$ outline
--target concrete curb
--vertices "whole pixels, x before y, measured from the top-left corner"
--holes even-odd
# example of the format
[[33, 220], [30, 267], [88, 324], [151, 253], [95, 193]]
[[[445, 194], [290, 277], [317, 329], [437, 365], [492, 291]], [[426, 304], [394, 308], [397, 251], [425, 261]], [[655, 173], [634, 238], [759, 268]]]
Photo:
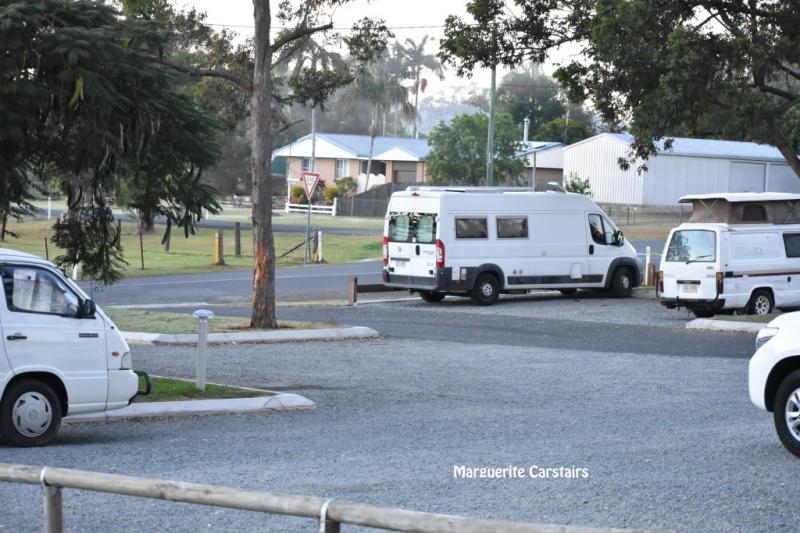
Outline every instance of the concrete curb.
[[713, 331], [731, 332], [740, 333], [756, 333], [767, 325], [764, 323], [758, 323], [734, 321], [715, 320], [711, 319], [698, 318], [693, 320], [686, 324], [686, 329]]
[[[335, 328], [304, 330], [283, 330], [275, 331], [212, 333], [208, 334], [208, 344], [245, 343], [275, 343], [296, 341], [339, 340], [379, 337], [379, 333], [371, 328], [357, 326], [346, 328]], [[139, 332], [121, 332], [126, 341], [131, 344], [148, 345], [196, 345], [199, 337], [195, 334], [163, 334]]]
[[73, 415], [64, 418], [64, 422], [73, 423], [124, 420], [133, 419], [220, 414], [232, 414], [311, 409], [315, 408], [315, 403], [303, 396], [292, 393], [281, 393], [275, 395], [245, 398], [196, 400], [141, 403], [135, 403], [121, 409], [105, 412]]
[[634, 298], [641, 299], [645, 299], [656, 300], [655, 289], [651, 287], [643, 288], [638, 287], [633, 289], [632, 296]]

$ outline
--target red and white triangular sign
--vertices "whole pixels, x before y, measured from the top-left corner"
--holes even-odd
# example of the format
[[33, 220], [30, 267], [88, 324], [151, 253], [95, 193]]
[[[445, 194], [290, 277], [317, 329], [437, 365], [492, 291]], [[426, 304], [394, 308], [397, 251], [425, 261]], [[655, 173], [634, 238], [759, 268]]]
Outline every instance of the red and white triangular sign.
[[320, 178], [320, 174], [315, 172], [302, 172], [302, 180], [305, 191], [308, 199], [310, 200], [319, 182]]

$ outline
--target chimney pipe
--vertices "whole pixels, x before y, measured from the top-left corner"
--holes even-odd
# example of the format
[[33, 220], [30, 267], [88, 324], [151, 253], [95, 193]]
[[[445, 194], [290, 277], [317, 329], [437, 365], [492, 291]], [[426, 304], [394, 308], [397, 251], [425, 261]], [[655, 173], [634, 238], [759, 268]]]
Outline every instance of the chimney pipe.
[[530, 121], [529, 117], [525, 117], [524, 122], [523, 142], [527, 143], [529, 139], [529, 129]]

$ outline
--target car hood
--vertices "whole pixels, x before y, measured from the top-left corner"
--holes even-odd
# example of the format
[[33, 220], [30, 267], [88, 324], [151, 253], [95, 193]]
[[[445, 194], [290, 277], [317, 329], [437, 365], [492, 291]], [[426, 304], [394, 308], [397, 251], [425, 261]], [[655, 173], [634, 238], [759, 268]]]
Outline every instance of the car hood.
[[768, 327], [783, 328], [787, 328], [792, 327], [800, 329], [800, 312], [792, 312], [783, 314], [771, 321], [768, 325]]

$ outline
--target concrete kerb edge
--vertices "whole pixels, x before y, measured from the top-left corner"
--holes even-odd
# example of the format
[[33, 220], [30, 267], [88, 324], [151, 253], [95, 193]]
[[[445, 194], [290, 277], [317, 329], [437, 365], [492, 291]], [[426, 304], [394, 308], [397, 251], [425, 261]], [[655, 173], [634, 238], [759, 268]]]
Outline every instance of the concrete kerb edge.
[[691, 321], [686, 324], [686, 329], [712, 331], [716, 331], [738, 333], [756, 333], [767, 324], [750, 322], [732, 321], [718, 320], [699, 318]]
[[[208, 334], [208, 344], [243, 343], [274, 343], [300, 341], [343, 340], [380, 337], [379, 333], [371, 328], [359, 326], [344, 328], [334, 328], [303, 330], [291, 330], [256, 332], [242, 332], [212, 333]], [[126, 341], [131, 344], [148, 345], [196, 345], [198, 337], [196, 334], [162, 334], [139, 332], [121, 332]]]

